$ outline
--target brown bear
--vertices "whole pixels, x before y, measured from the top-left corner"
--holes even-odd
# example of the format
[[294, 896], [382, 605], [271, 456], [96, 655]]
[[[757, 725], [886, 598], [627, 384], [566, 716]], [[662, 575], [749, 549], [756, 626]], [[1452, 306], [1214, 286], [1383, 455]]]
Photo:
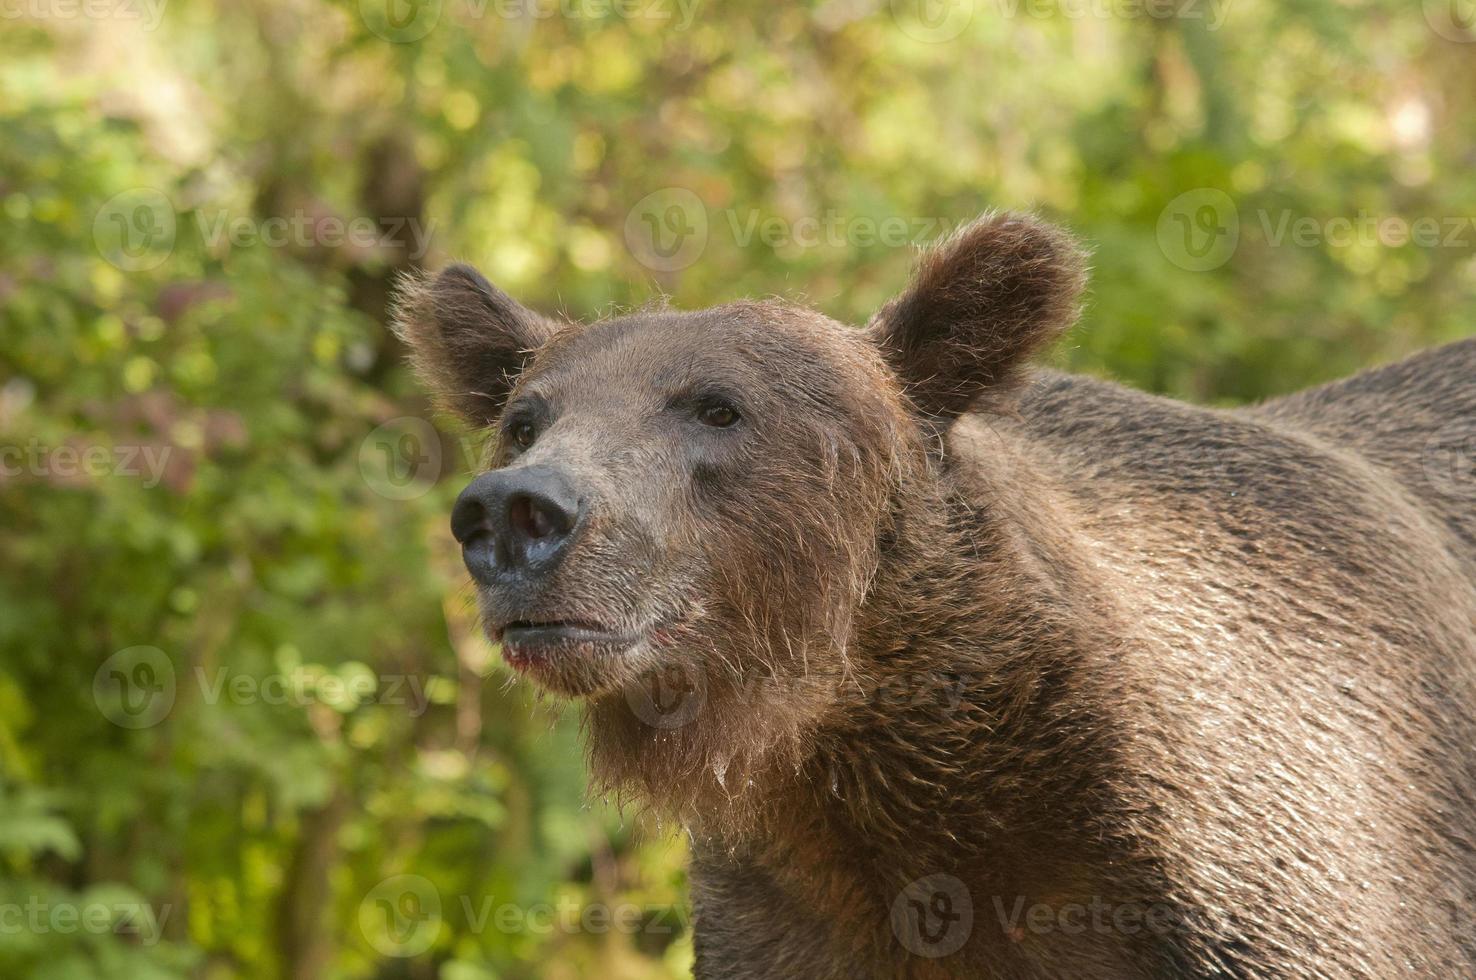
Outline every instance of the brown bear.
[[911, 285], [860, 330], [781, 302], [740, 302], [689, 314], [658, 307], [583, 326], [530, 313], [465, 265], [405, 285], [397, 325], [442, 404], [495, 436], [491, 466], [463, 492], [451, 516], [490, 635], [512, 667], [547, 691], [583, 701], [596, 786], [680, 819], [690, 832], [698, 978], [845, 978], [1476, 977], [1476, 477], [1464, 456], [1476, 442], [1476, 339], [1248, 409], [1206, 409], [1026, 364], [1074, 321], [1085, 278], [1084, 254], [1070, 236], [1026, 215], [983, 216], [925, 255]]

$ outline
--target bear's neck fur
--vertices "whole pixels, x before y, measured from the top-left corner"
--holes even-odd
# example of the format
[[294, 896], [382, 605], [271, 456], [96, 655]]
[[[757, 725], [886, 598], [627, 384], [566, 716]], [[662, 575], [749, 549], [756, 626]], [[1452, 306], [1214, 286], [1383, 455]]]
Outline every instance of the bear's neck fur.
[[893, 884], [933, 872], [973, 865], [994, 869], [1014, 895], [1032, 892], [1019, 878], [1040, 876], [1040, 852], [1076, 866], [1048, 872], [1084, 888], [1082, 865], [1129, 864], [1126, 843], [1118, 845], [1128, 804], [1104, 695], [1111, 671], [1095, 669], [1113, 656], [1114, 637], [1125, 635], [1099, 584], [1063, 494], [1032, 464], [1021, 444], [992, 455], [990, 469], [929, 458], [930, 479], [912, 481], [895, 503], [896, 525], [887, 531], [871, 589], [857, 611], [844, 676], [812, 689], [799, 682], [778, 682], [772, 692], [733, 692], [709, 682], [705, 707], [690, 724], [671, 732], [640, 731], [623, 704], [595, 703], [590, 717], [592, 765], [597, 782], [682, 822], [699, 841], [778, 869], [790, 868], [805, 882], [826, 881], [825, 863], [868, 870], [868, 880]]

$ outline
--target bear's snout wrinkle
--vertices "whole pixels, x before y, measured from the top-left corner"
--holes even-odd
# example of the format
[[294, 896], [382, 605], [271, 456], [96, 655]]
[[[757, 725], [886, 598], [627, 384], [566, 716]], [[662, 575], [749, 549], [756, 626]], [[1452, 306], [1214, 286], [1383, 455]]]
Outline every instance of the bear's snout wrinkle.
[[462, 546], [464, 561], [473, 578], [484, 587], [514, 577], [531, 586], [539, 583], [558, 565], [585, 520], [588, 502], [578, 494], [573, 478], [562, 468], [545, 463], [490, 471], [476, 478], [459, 496], [452, 513], [452, 534]]

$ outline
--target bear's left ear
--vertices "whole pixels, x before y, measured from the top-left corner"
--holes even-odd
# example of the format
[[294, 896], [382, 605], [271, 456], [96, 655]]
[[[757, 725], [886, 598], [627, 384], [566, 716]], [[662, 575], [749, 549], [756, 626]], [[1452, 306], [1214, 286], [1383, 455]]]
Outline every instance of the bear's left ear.
[[1071, 327], [1079, 313], [1079, 299], [1087, 278], [1085, 251], [1068, 233], [1031, 217], [1007, 213], [987, 213], [923, 255], [909, 289], [885, 305], [873, 318], [866, 331], [896, 373], [908, 397], [928, 421], [948, 422], [980, 403], [1004, 399], [1018, 380], [1025, 362]]

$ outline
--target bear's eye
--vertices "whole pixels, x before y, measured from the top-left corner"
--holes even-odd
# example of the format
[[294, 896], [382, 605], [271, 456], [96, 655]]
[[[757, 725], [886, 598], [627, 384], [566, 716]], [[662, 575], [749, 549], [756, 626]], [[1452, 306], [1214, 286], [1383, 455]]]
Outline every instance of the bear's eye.
[[708, 426], [718, 428], [725, 428], [734, 425], [740, 417], [736, 409], [724, 403], [715, 402], [704, 405], [699, 409], [698, 418], [701, 423]]
[[510, 431], [511, 440], [519, 449], [528, 449], [536, 439], [536, 430], [532, 423], [526, 422], [520, 422], [513, 425]]

